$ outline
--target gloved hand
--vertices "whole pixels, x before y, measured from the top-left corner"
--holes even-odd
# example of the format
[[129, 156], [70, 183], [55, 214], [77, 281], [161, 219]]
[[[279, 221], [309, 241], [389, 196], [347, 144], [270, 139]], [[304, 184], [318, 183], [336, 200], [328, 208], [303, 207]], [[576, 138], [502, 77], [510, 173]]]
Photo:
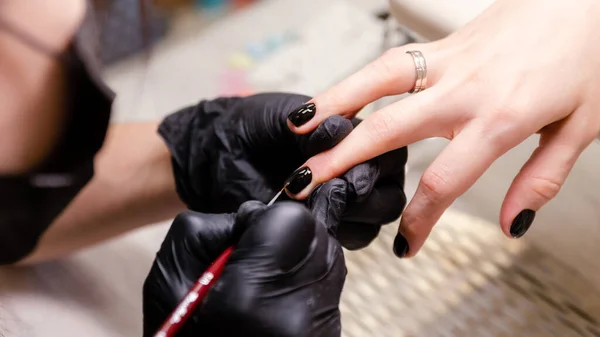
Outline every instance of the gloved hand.
[[[291, 132], [287, 125], [288, 113], [311, 98], [306, 96], [281, 93], [270, 93], [245, 97], [221, 98], [210, 101], [202, 101], [198, 105], [181, 110], [167, 117], [160, 126], [159, 131], [171, 151], [175, 177], [179, 194], [190, 209], [207, 213], [233, 212], [244, 202], [250, 200], [269, 201], [283, 185], [288, 175], [311, 156], [333, 147], [349, 134], [361, 120], [355, 119], [350, 121], [340, 116], [333, 116], [324, 121], [314, 132], [306, 135], [297, 135]], [[407, 158], [407, 148], [401, 148], [353, 168], [342, 177], [331, 181], [313, 193], [307, 204], [312, 208], [317, 220], [322, 221], [337, 234], [342, 245], [350, 250], [364, 247], [376, 237], [381, 225], [388, 223], [399, 217], [406, 203], [404, 191], [404, 168]]]
[[190, 211], [180, 214], [174, 221], [163, 243], [144, 285], [144, 336], [152, 336], [207, 267], [229, 246], [235, 243], [235, 248], [221, 277], [209, 293], [205, 301], [183, 327], [178, 336], [237, 337], [251, 336], [274, 337], [336, 337], [341, 335], [340, 313], [338, 307], [346, 273], [346, 269], [342, 250], [338, 242], [331, 236], [323, 225], [315, 221], [308, 209], [299, 203], [287, 201], [268, 207], [259, 202], [251, 201], [242, 205], [236, 214], [207, 215]]
[[167, 117], [159, 127], [159, 132], [165, 141], [172, 155], [174, 172], [178, 193], [190, 209], [206, 213], [220, 213], [235, 212], [242, 203], [249, 200], [258, 200], [266, 203], [282, 188], [287, 176], [309, 157], [334, 146], [350, 133], [353, 127], [350, 121], [340, 116], [326, 120], [313, 133], [306, 135], [294, 135], [286, 125], [287, 115], [292, 109], [310, 99], [306, 96], [280, 93], [269, 93], [245, 97], [220, 98], [210, 101], [202, 101], [197, 105], [183, 109]]
[[382, 225], [388, 224], [400, 216], [406, 204], [406, 197], [404, 192], [405, 166], [407, 160], [408, 150], [404, 147], [387, 153], [354, 167], [340, 178], [335, 178], [324, 184], [319, 185], [310, 195], [307, 202], [315, 218], [325, 224], [330, 231], [346, 249], [353, 250], [364, 248], [376, 238], [380, 231]]

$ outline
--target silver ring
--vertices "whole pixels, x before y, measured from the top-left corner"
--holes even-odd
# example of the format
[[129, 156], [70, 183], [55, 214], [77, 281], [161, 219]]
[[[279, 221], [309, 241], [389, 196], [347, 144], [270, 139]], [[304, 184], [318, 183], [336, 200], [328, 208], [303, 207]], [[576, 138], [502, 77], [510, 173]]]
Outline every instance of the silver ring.
[[417, 93], [426, 89], [427, 83], [427, 67], [425, 59], [423, 55], [420, 51], [407, 51], [406, 53], [411, 55], [413, 59], [415, 66], [416, 79], [413, 88], [408, 93]]

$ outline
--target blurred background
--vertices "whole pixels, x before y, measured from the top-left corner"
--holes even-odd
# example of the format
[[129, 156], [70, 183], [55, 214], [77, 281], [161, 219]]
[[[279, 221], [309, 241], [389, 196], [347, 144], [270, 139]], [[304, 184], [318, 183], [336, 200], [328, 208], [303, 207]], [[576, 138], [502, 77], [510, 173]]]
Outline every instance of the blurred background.
[[141, 31], [139, 6], [132, 0], [112, 1], [110, 6], [98, 13], [103, 30], [103, 58], [107, 67], [106, 77], [110, 85], [118, 92], [117, 119], [138, 119], [157, 118], [172, 110], [201, 99], [221, 95], [242, 95], [271, 90], [301, 92], [307, 94], [315, 94], [351, 73], [377, 56], [383, 49], [383, 22], [376, 16], [387, 12], [386, 0], [304, 1], [200, 0], [161, 0], [150, 2], [145, 29], [149, 48], [143, 52], [144, 40]]
[[[344, 336], [600, 336], [600, 278], [598, 209], [600, 181], [593, 176], [598, 167], [599, 149], [593, 146], [583, 156], [558, 198], [541, 211], [526, 240], [507, 240], [499, 230], [498, 217], [499, 207], [512, 179], [537, 143], [534, 137], [500, 159], [481, 180], [446, 213], [418, 257], [401, 261], [394, 257], [391, 249], [397, 223], [388, 225], [372, 246], [360, 252], [346, 252], [349, 273], [343, 297], [342, 316]], [[106, 81], [118, 93], [112, 122], [156, 120], [177, 109], [203, 99], [226, 95], [246, 95], [263, 91], [287, 91], [315, 95], [367, 64], [388, 48], [409, 42], [442, 39], [486, 8], [494, 0], [390, 0], [154, 0], [147, 5], [144, 24], [137, 0], [117, 0], [100, 7], [97, 15], [102, 28], [103, 59]], [[0, 278], [0, 323], [6, 336], [141, 336], [141, 286], [168, 227], [168, 223], [150, 226], [67, 259], [30, 268], [3, 269]], [[424, 169], [447, 142], [435, 139], [410, 146], [407, 193], [410, 198]], [[402, 96], [377, 101], [360, 112], [364, 116]]]

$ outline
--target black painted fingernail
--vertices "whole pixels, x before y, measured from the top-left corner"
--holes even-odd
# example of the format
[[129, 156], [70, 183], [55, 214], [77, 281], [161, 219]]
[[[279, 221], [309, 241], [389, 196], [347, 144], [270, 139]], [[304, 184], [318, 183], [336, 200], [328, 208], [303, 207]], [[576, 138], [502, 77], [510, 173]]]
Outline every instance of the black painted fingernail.
[[312, 179], [312, 173], [309, 167], [302, 167], [294, 172], [286, 181], [284, 185], [287, 185], [286, 190], [292, 194], [296, 194], [300, 192], [309, 185]]
[[510, 229], [510, 233], [513, 238], [519, 238], [523, 236], [528, 230], [531, 226], [534, 220], [536, 213], [535, 211], [528, 209], [522, 211], [517, 215], [513, 221]]
[[303, 125], [311, 119], [313, 118], [316, 112], [316, 107], [314, 103], [308, 103], [301, 106], [295, 110], [291, 112], [288, 116], [288, 118], [292, 124], [294, 124], [297, 128]]
[[398, 233], [395, 238], [393, 246], [393, 249], [394, 253], [397, 257], [401, 258], [405, 257], [408, 252], [409, 248], [408, 242], [407, 241], [402, 234]]

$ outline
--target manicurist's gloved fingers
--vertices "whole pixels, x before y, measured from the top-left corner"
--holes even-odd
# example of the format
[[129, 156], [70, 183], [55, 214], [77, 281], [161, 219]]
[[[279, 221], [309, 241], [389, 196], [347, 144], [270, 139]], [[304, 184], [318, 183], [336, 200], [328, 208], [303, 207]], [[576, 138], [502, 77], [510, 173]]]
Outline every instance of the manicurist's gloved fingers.
[[401, 185], [391, 180], [375, 187], [368, 198], [360, 203], [347, 200], [348, 192], [348, 184], [344, 179], [336, 178], [319, 186], [312, 192], [308, 200], [308, 204], [314, 217], [319, 223], [323, 223], [345, 248], [354, 250], [366, 247], [379, 233], [381, 225], [390, 223], [399, 217], [406, 203], [406, 198]]
[[[353, 250], [362, 248], [368, 245], [377, 235], [380, 229], [380, 225], [375, 225], [368, 223], [361, 223], [346, 219], [351, 208], [347, 201], [347, 191], [348, 183], [344, 180], [339, 178], [335, 178], [317, 187], [311, 194], [308, 200], [308, 204], [315, 219], [319, 223], [324, 224], [327, 228], [345, 248]], [[364, 217], [374, 216], [372, 214], [367, 214], [357, 215], [366, 211], [361, 207], [354, 217], [358, 221], [362, 221]], [[373, 209], [367, 209], [366, 212], [373, 212]], [[379, 214], [379, 210], [375, 210], [375, 214]]]
[[295, 135], [299, 139], [301, 152], [308, 157], [312, 156], [332, 148], [344, 139], [354, 129], [351, 121], [341, 116], [331, 116], [323, 121], [313, 132], [303, 135]]
[[[174, 220], [165, 240], [162, 245], [158, 255], [164, 257], [163, 262], [167, 261], [177, 268], [181, 268], [180, 273], [192, 279], [199, 277], [201, 273], [199, 266], [207, 263], [211, 263], [229, 246], [233, 244], [234, 238], [233, 228], [234, 218], [232, 214], [205, 214], [192, 211], [187, 211], [179, 214]], [[177, 252], [174, 255], [174, 248]], [[184, 294], [189, 289], [185, 289]]]
[[347, 209], [343, 215], [342, 221], [347, 222], [361, 223], [367, 225], [382, 225], [387, 224], [399, 218], [407, 202], [406, 196], [402, 185], [391, 179], [384, 179], [375, 186], [367, 198], [361, 202], [349, 202]]
[[263, 267], [270, 265], [278, 270], [287, 271], [293, 269], [306, 258], [311, 248], [311, 244], [315, 238], [315, 222], [310, 212], [304, 205], [291, 201], [286, 202], [280, 202], [268, 207], [255, 202], [247, 202], [241, 206], [234, 228], [236, 233], [242, 231], [237, 228], [243, 228], [243, 232], [236, 246], [232, 261], [242, 257], [246, 261], [255, 259], [263, 261], [259, 264]]
[[381, 180], [390, 178], [396, 182], [400, 182], [402, 187], [404, 183], [404, 172], [408, 154], [406, 146], [386, 153], [359, 165], [355, 166], [343, 175], [343, 179], [348, 181], [351, 194], [355, 197], [357, 201], [361, 202], [371, 195], [372, 191]]
[[369, 225], [362, 223], [344, 222], [344, 224], [337, 229], [336, 238], [344, 248], [351, 251], [363, 249], [369, 245], [378, 236], [381, 229], [381, 225]]
[[236, 214], [235, 220], [235, 224], [234, 226], [235, 232], [240, 233], [251, 223], [251, 218], [254, 214], [263, 210], [267, 207], [265, 203], [255, 200], [251, 200], [253, 201], [248, 201], [243, 203], [239, 208]]
[[375, 187], [367, 199], [362, 202], [354, 202], [349, 204], [343, 217], [342, 224], [338, 229], [337, 233], [337, 237], [340, 243], [347, 249], [352, 250], [356, 250], [364, 248], [370, 244], [378, 235], [382, 225], [388, 224], [399, 218], [406, 204], [406, 197], [402, 185], [389, 180], [385, 181], [382, 184]]
[[347, 182], [339, 178], [335, 178], [319, 186], [312, 192], [308, 200], [308, 204], [315, 219], [319, 223], [323, 223], [331, 233], [335, 234], [338, 230], [345, 212], [347, 211], [347, 190], [348, 186]]
[[198, 312], [198, 324], [195, 331], [197, 335], [232, 337], [251, 337], [255, 336], [274, 337], [322, 336], [327, 337], [339, 337], [340, 329], [338, 305], [346, 273], [342, 250], [337, 241], [329, 235], [324, 227], [315, 221], [311, 213], [301, 202], [280, 202], [267, 207], [258, 203], [247, 203], [239, 209], [236, 225], [245, 229], [236, 245], [225, 269]]
[[174, 220], [159, 250], [143, 287], [144, 336], [152, 336], [189, 290], [194, 283], [214, 260], [234, 241], [233, 234], [234, 214], [204, 214], [191, 211], [187, 211], [178, 215]]

